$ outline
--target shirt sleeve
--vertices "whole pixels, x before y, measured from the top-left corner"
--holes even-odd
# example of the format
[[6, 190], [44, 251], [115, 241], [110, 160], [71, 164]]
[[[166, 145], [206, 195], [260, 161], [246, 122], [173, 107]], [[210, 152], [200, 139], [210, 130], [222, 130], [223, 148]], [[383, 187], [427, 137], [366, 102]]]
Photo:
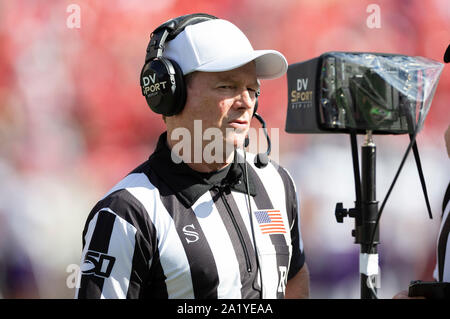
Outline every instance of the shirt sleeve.
[[132, 196], [124, 189], [112, 194], [101, 201], [94, 207], [87, 219], [83, 233], [83, 249], [81, 259], [79, 285], [76, 291], [75, 298], [81, 299], [138, 298], [142, 295], [145, 284], [144, 278], [148, 277], [152, 254], [152, 246], [149, 240], [149, 229], [138, 204], [133, 202]]
[[285, 186], [286, 202], [286, 208], [289, 220], [291, 236], [292, 253], [288, 275], [288, 280], [292, 278], [303, 266], [305, 262], [305, 256], [301, 234], [300, 226], [299, 203], [296, 188], [292, 178], [285, 168], [279, 167], [279, 172], [283, 180]]

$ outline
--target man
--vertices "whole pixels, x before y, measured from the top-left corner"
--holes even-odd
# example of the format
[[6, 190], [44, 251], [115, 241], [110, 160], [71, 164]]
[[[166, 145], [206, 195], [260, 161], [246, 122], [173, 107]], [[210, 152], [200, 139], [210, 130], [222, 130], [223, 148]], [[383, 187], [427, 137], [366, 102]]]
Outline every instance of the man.
[[[287, 62], [280, 53], [272, 50], [255, 51], [243, 33], [233, 23], [202, 14], [178, 17], [154, 30], [141, 76], [141, 85], [149, 106], [162, 115], [168, 130], [160, 136], [156, 149], [149, 159], [133, 171], [113, 188], [93, 209], [88, 217], [83, 234], [83, 246], [80, 287], [75, 294], [77, 298], [303, 298], [309, 295], [309, 276], [302, 246], [296, 193], [294, 183], [286, 171], [272, 162], [258, 169], [253, 162], [254, 157], [242, 150], [249, 129], [259, 90], [259, 78], [272, 78], [282, 76], [287, 71]], [[183, 84], [176, 79], [177, 74], [169, 80], [173, 70], [182, 75]], [[186, 93], [185, 98], [177, 93], [181, 86]], [[177, 103], [182, 103], [177, 111], [172, 110]]]

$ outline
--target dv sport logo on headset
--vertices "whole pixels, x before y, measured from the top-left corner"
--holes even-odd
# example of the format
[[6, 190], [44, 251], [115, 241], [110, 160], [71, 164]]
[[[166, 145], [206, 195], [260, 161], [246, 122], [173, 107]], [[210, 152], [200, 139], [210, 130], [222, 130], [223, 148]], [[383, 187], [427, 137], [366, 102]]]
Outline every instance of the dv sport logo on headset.
[[166, 85], [168, 88], [168, 82], [167, 80], [161, 81], [156, 81], [156, 76], [157, 74], [151, 70], [148, 70], [148, 71], [144, 73], [142, 77], [143, 85], [143, 94], [148, 98], [152, 98], [150, 97], [156, 96], [161, 92], [163, 92], [167, 90]]
[[142, 93], [145, 97], [148, 105], [155, 113], [161, 114], [170, 113], [160, 106], [169, 103], [173, 103], [172, 99], [176, 90], [176, 82], [174, 76], [170, 73], [164, 72], [159, 60], [155, 60], [150, 62], [142, 73], [141, 80], [141, 85]]

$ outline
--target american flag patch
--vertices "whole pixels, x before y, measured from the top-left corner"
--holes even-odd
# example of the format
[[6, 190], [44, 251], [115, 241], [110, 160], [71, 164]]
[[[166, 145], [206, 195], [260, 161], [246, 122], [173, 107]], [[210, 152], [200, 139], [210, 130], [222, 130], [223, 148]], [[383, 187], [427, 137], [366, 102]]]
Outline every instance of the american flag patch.
[[286, 233], [286, 231], [280, 211], [281, 210], [259, 210], [255, 212], [255, 216], [258, 222], [260, 228], [263, 234], [274, 234], [278, 233], [279, 234]]

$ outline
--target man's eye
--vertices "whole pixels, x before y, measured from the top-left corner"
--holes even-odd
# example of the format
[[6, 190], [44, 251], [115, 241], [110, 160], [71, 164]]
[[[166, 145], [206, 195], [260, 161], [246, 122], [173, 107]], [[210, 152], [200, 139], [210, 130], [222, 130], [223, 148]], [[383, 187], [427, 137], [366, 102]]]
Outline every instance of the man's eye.
[[259, 89], [249, 88], [247, 89], [251, 97], [252, 96], [254, 98], [259, 96]]

